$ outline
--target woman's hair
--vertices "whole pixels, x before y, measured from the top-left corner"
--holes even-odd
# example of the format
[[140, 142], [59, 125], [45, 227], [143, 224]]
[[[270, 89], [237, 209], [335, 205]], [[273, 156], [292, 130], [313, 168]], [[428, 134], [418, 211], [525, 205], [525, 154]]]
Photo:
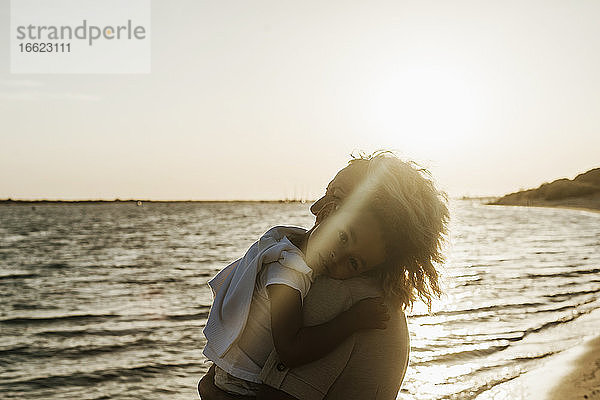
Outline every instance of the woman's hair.
[[386, 262], [381, 266], [367, 273], [379, 282], [386, 297], [397, 301], [402, 308], [410, 308], [417, 297], [424, 301], [431, 311], [432, 298], [441, 296], [438, 272], [435, 267], [444, 261], [442, 247], [446, 237], [449, 217], [446, 194], [436, 189], [429, 172], [412, 161], [402, 161], [390, 151], [379, 151], [369, 155], [361, 154], [353, 157], [348, 164], [352, 165], [359, 164], [364, 170], [363, 181], [357, 184], [355, 192], [364, 199], [361, 209], [371, 211], [379, 221], [385, 244]]

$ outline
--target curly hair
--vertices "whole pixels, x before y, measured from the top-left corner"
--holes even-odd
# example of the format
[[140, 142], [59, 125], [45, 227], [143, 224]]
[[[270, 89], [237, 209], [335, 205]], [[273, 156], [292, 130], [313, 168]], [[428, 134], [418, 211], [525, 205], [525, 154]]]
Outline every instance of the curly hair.
[[386, 298], [396, 301], [403, 309], [410, 308], [418, 297], [431, 309], [432, 299], [441, 295], [438, 272], [436, 266], [444, 262], [442, 248], [447, 236], [447, 228], [449, 217], [446, 194], [435, 187], [429, 171], [412, 161], [403, 161], [389, 151], [378, 151], [369, 155], [362, 153], [357, 156], [352, 155], [349, 165], [360, 165], [364, 181], [358, 183], [350, 197], [357, 196], [363, 199], [358, 206], [359, 209], [371, 211], [378, 220], [385, 241], [386, 259], [385, 264], [366, 273], [379, 283]]

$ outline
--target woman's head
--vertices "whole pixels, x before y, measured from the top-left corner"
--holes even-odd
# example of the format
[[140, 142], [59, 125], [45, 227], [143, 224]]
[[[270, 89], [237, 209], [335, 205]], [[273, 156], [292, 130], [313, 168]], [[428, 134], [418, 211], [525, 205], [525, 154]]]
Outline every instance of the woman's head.
[[317, 227], [326, 220], [333, 225], [330, 235], [335, 237], [337, 228], [346, 220], [354, 221], [350, 224], [359, 227], [367, 225], [358, 219], [373, 218], [379, 234], [372, 234], [374, 241], [377, 236], [384, 249], [384, 261], [374, 268], [369, 268], [367, 273], [379, 281], [386, 296], [396, 299], [404, 306], [410, 306], [418, 296], [429, 305], [433, 296], [439, 296], [438, 274], [435, 265], [443, 261], [441, 246], [446, 233], [449, 216], [445, 194], [436, 189], [428, 172], [411, 162], [404, 162], [389, 152], [378, 152], [371, 155], [353, 158], [347, 167], [340, 171], [330, 183], [325, 196], [314, 203], [310, 210], [317, 216]]
[[364, 178], [367, 172], [368, 163], [365, 159], [359, 158], [353, 158], [350, 162], [348, 166], [339, 171], [327, 187], [325, 195], [315, 202], [310, 208], [311, 212], [317, 217], [317, 224], [323, 219], [332, 211], [338, 208], [343, 200], [348, 197]]

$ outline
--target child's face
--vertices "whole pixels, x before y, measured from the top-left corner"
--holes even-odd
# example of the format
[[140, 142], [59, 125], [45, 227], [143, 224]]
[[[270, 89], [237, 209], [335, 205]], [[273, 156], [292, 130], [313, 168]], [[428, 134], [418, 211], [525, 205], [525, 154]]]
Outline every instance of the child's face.
[[358, 214], [346, 211], [343, 209], [330, 216], [324, 221], [312, 229], [306, 245], [305, 255], [307, 263], [315, 272], [326, 275], [335, 279], [346, 279], [360, 275], [382, 264], [385, 260], [385, 249], [381, 230], [375, 217], [369, 212]]

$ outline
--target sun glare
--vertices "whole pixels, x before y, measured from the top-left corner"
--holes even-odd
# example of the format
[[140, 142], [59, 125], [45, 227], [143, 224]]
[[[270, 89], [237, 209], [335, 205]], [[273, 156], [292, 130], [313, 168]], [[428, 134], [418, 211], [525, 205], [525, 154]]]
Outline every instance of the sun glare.
[[473, 78], [444, 67], [415, 67], [381, 81], [380, 85], [373, 91], [370, 106], [370, 117], [380, 125], [382, 134], [385, 138], [379, 137], [375, 140], [385, 139], [388, 143], [400, 145], [403, 150], [414, 152], [422, 152], [427, 149], [446, 147], [460, 147], [476, 131], [475, 127], [482, 116], [482, 112], [476, 87], [473, 83]]

